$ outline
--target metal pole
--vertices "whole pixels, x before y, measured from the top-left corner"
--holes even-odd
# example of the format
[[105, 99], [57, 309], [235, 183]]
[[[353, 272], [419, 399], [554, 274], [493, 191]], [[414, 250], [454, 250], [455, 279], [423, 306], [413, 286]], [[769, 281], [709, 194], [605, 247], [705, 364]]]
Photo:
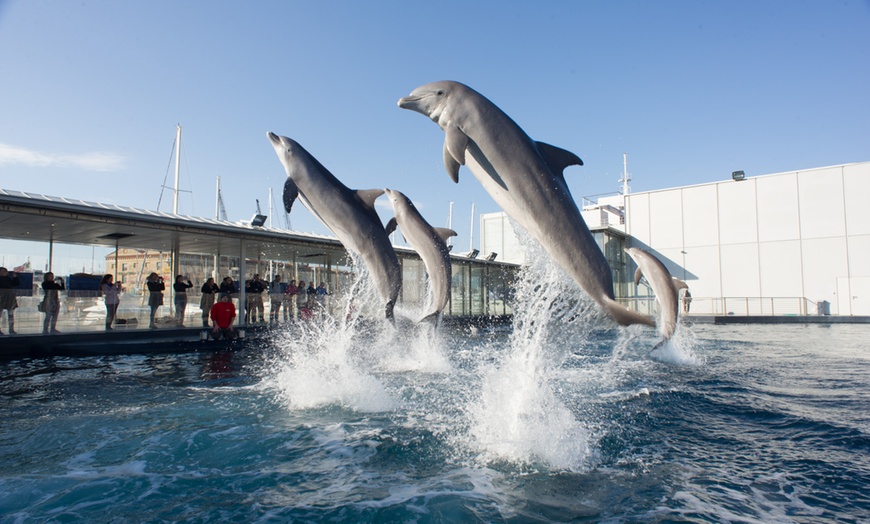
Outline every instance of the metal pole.
[[173, 198], [173, 213], [177, 215], [178, 213], [179, 180], [180, 176], [180, 154], [181, 144], [180, 146], [181, 138], [181, 125], [177, 124], [176, 148], [175, 161], [174, 197]]

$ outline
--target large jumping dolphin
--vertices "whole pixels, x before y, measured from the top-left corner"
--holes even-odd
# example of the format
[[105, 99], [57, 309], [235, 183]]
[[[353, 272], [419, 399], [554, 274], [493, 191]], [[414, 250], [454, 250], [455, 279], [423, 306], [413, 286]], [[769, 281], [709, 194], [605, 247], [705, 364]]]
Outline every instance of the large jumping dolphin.
[[383, 189], [394, 209], [394, 216], [386, 226], [387, 235], [391, 233], [399, 226], [406, 241], [416, 250], [423, 262], [427, 272], [432, 293], [432, 300], [429, 311], [421, 320], [430, 322], [437, 327], [441, 314], [451, 297], [452, 270], [448, 247], [446, 243], [447, 239], [458, 234], [454, 230], [445, 228], [434, 228], [422, 216], [408, 197], [397, 190]]
[[374, 201], [384, 192], [379, 189], [353, 191], [345, 186], [316, 159], [294, 140], [268, 132], [268, 136], [288, 176], [284, 186], [283, 198], [285, 209], [289, 213], [297, 196], [309, 210], [328, 228], [336, 235], [346, 249], [360, 256], [367, 268], [385, 304], [385, 314], [388, 319], [393, 319], [393, 309], [401, 289], [402, 279], [401, 271], [396, 254], [374, 206]]
[[466, 165], [503, 210], [531, 234], [557, 263], [564, 268], [588, 295], [622, 325], [636, 324], [655, 325], [653, 320], [614, 301], [612, 274], [605, 257], [585, 223], [564, 179], [563, 169], [571, 165], [582, 165], [582, 160], [573, 153], [545, 143], [533, 141], [511, 118], [485, 97], [467, 86], [453, 81], [440, 81], [421, 86], [398, 102], [399, 107], [412, 110], [428, 116], [446, 132], [443, 154], [446, 169], [454, 182], [458, 182], [459, 166]]
[[658, 328], [665, 342], [673, 336], [676, 326], [679, 307], [678, 289], [674, 279], [661, 261], [648, 252], [637, 248], [632, 247], [625, 249], [638, 266], [634, 277], [635, 285], [639, 283], [642, 276], [646, 279], [653, 291], [656, 298], [660, 305], [661, 314]]

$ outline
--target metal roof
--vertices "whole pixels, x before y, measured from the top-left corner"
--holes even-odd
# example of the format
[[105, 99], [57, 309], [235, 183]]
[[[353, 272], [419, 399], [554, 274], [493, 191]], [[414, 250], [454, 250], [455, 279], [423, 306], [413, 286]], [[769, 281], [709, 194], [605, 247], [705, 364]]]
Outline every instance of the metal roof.
[[[170, 252], [177, 247], [179, 253], [192, 254], [206, 254], [239, 257], [244, 245], [246, 258], [280, 260], [340, 264], [346, 263], [347, 253], [340, 241], [334, 237], [267, 227], [256, 227], [246, 224], [134, 208], [9, 190], [0, 188], [0, 239], [45, 242], [152, 250]], [[455, 262], [471, 262], [475, 264], [516, 266], [509, 263], [487, 261], [454, 254], [451, 258]], [[417, 257], [416, 251], [408, 248], [394, 246], [398, 255]]]
[[145, 249], [170, 252], [176, 246], [181, 253], [240, 256], [243, 243], [248, 258], [262, 257], [279, 260], [331, 256], [334, 264], [346, 256], [346, 251], [336, 238], [267, 227], [258, 227], [225, 221], [127, 207], [9, 190], [0, 188], [0, 238], [48, 243], [52, 242], [83, 245]]

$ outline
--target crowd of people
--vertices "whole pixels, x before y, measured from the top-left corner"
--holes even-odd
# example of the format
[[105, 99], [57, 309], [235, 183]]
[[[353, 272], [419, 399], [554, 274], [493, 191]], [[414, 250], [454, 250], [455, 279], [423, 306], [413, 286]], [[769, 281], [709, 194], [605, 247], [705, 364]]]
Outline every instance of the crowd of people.
[[[264, 298], [265, 292], [270, 303], [268, 325], [298, 320], [310, 320], [326, 313], [329, 293], [323, 281], [316, 288], [313, 282], [291, 280], [285, 284], [279, 274], [270, 282], [263, 281], [258, 273], [245, 282], [245, 324], [266, 324]], [[214, 278], [208, 278], [201, 288], [200, 307], [203, 327], [211, 327], [215, 338], [230, 338], [236, 336], [232, 326], [236, 316], [236, 306], [233, 301], [239, 294], [238, 284], [228, 275], [218, 285]], [[38, 311], [45, 314], [42, 334], [58, 334], [57, 323], [61, 308], [61, 292], [65, 290], [64, 279], [55, 277], [52, 272], [47, 272], [42, 281], [43, 299], [38, 305]], [[16, 334], [14, 311], [18, 306], [16, 290], [20, 283], [18, 275], [0, 266], [0, 317], [5, 310], [7, 314], [9, 334]], [[106, 307], [105, 330], [112, 331], [116, 322], [124, 322], [117, 317], [123, 285], [114, 281], [114, 275], [105, 274], [99, 284], [99, 292]], [[145, 287], [147, 303], [149, 308], [149, 328], [156, 329], [159, 308], [163, 306], [166, 287], [161, 276], [153, 272], [146, 277]], [[185, 275], [177, 275], [173, 284], [175, 313], [173, 320], [174, 325], [183, 327], [188, 301], [188, 291], [195, 286]]]

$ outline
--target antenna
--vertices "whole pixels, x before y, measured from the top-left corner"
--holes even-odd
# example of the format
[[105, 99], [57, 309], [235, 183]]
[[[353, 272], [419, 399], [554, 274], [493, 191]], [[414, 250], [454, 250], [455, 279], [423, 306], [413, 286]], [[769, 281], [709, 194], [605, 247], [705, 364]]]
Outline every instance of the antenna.
[[469, 251], [473, 251], [474, 231], [474, 209], [475, 205], [472, 201], [471, 210], [471, 216], [470, 239], [470, 244]]
[[627, 166], [627, 153], [624, 153], [624, 164], [623, 177], [618, 181], [623, 184], [622, 190], [622, 194], [626, 195], [630, 194], [630, 189], [629, 182], [632, 180], [631, 175], [628, 171]]
[[[452, 229], [453, 215], [453, 211], [454, 203], [453, 201], [449, 201], [449, 208], [448, 223], [447, 225], [448, 229]], [[449, 237], [447, 241], [447, 246], [452, 246], [452, 237]]]

